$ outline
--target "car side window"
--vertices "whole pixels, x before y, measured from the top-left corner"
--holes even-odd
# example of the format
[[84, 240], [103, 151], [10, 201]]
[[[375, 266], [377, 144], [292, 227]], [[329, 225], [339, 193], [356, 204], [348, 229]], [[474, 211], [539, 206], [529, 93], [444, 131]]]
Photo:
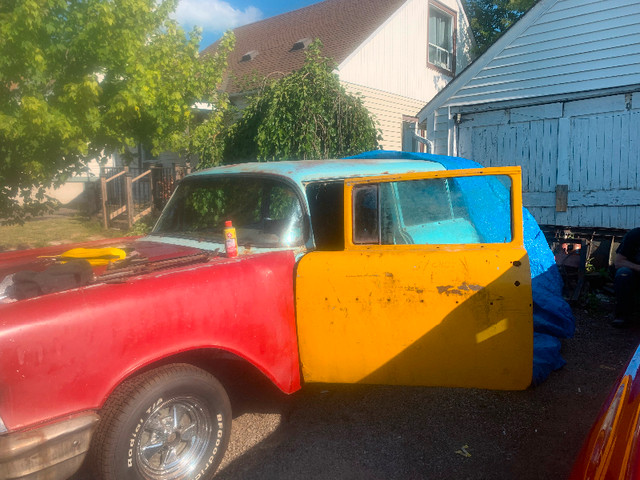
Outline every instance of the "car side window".
[[360, 185], [355, 187], [352, 194], [353, 220], [353, 244], [378, 244], [387, 245], [410, 244], [449, 244], [506, 243], [511, 241], [511, 219], [510, 182], [508, 177], [477, 176], [473, 177], [423, 179]]
[[355, 215], [353, 228], [354, 236], [357, 240], [357, 243], [370, 244], [375, 244], [380, 243], [380, 238], [381, 232], [379, 226], [379, 222], [380, 214], [378, 201], [379, 197], [379, 185], [366, 185], [355, 189], [353, 199]]

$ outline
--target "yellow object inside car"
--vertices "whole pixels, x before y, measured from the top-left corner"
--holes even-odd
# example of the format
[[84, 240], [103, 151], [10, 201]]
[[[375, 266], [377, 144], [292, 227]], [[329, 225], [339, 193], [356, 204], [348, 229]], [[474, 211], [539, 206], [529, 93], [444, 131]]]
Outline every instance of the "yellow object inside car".
[[103, 266], [126, 258], [126, 252], [122, 249], [113, 247], [97, 248], [84, 248], [80, 247], [71, 249], [61, 254], [58, 258], [62, 261], [76, 259], [85, 259], [93, 266]]

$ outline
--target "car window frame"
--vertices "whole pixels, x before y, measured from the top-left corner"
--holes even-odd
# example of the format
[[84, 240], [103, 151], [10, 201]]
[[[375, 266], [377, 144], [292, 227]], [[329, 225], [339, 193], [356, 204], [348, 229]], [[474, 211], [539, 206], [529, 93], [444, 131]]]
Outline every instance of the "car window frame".
[[[472, 245], [482, 247], [499, 245], [520, 246], [524, 245], [522, 202], [522, 175], [520, 166], [511, 166], [509, 167], [491, 167], [472, 169], [446, 170], [380, 176], [360, 177], [345, 180], [344, 201], [345, 210], [344, 215], [345, 250], [404, 248], [420, 248], [431, 249], [468, 247]], [[505, 176], [510, 178], [511, 182], [510, 195], [511, 217], [511, 240], [503, 243], [471, 243], [394, 244], [358, 243], [354, 241], [354, 207], [353, 200], [354, 190], [364, 185], [378, 185], [384, 183], [428, 179], [449, 179], [461, 177], [474, 177], [477, 176]], [[378, 192], [378, 207], [380, 203], [380, 196]]]

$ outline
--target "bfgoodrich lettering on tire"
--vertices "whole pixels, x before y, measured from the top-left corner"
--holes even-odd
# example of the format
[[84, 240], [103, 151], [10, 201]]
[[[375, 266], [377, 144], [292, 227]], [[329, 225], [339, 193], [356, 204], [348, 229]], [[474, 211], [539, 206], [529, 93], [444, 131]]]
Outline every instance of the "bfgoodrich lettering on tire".
[[231, 410], [228, 397], [221, 384], [209, 373], [188, 364], [175, 364], [149, 371], [122, 384], [106, 402], [102, 412], [99, 426], [92, 443], [91, 454], [93, 468], [97, 478], [104, 480], [207, 480], [213, 477], [228, 445], [231, 423]]

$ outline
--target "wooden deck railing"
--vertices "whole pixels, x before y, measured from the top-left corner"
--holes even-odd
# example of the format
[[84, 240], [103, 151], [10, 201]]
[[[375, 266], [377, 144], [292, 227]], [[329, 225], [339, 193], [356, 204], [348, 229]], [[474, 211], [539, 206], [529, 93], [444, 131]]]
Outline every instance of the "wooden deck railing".
[[121, 168], [101, 168], [100, 179], [103, 226], [108, 229], [112, 221], [121, 215], [126, 214], [129, 228], [141, 218], [153, 212], [154, 209], [161, 209], [169, 198], [175, 186], [176, 182], [190, 172], [190, 168], [176, 165], [170, 168], [154, 167], [143, 171], [139, 169], [133, 169], [127, 166]]

